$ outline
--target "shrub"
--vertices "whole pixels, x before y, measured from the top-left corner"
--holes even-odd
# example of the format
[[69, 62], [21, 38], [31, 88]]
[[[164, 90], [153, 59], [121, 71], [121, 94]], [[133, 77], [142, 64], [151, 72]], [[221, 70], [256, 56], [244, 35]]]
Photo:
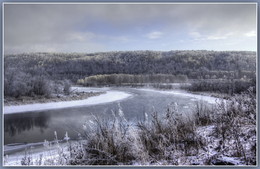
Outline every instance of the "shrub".
[[213, 92], [226, 93], [231, 95], [235, 94], [239, 94], [246, 91], [249, 87], [253, 86], [253, 83], [249, 81], [241, 80], [223, 80], [217, 79], [219, 80], [203, 80], [192, 82], [191, 86], [188, 86], [187, 89], [191, 91], [206, 91]]
[[253, 165], [257, 162], [255, 160], [256, 129], [256, 96], [252, 89], [249, 89], [248, 91], [236, 96], [230, 101], [223, 101], [218, 104], [215, 116], [216, 133], [218, 138], [222, 139], [219, 146], [222, 152], [231, 156], [235, 156], [242, 157], [245, 163]]
[[135, 158], [132, 152], [132, 139], [129, 134], [130, 130], [130, 127], [125, 119], [122, 114], [121, 110], [119, 110], [120, 116], [118, 117], [115, 115], [111, 121], [106, 119], [106, 120], [95, 117], [93, 122], [91, 121], [89, 126], [90, 130], [85, 133], [85, 139], [88, 141], [84, 147], [82, 154], [86, 154], [79, 160], [76, 156], [71, 162], [71, 164], [75, 164], [75, 161], [77, 161], [81, 164], [90, 165], [114, 165], [127, 164], [131, 164]]
[[67, 95], [71, 94], [70, 93], [71, 83], [67, 80], [65, 80], [64, 85], [64, 87], [63, 92]]
[[198, 101], [196, 104], [195, 111], [194, 109], [193, 115], [194, 121], [196, 125], [200, 126], [204, 126], [212, 124], [214, 121], [214, 112], [208, 107], [210, 106], [206, 104], [202, 101]]
[[138, 164], [155, 164], [159, 161], [165, 161], [167, 164], [178, 165], [177, 159], [179, 158], [180, 154], [185, 155], [196, 155], [202, 143], [201, 143], [200, 138], [196, 136], [196, 126], [192, 118], [189, 118], [181, 115], [177, 110], [175, 105], [171, 105], [163, 115], [159, 116], [156, 112], [151, 115], [151, 121], [146, 120], [136, 124], [138, 125], [131, 124], [124, 118], [123, 113], [120, 108], [117, 116], [114, 115], [112, 119], [108, 120], [103, 120], [96, 117], [86, 125], [87, 129], [85, 135], [86, 142], [83, 147], [83, 150], [79, 152], [80, 156], [74, 156], [70, 162], [70, 164], [85, 165], [129, 165], [135, 162]]
[[83, 80], [84, 79], [80, 79], [76, 82], [79, 84], [82, 84], [88, 86], [108, 85], [120, 85], [124, 84], [143, 83], [169, 83], [186, 82], [187, 80], [187, 76], [185, 75], [180, 75], [162, 74], [136, 74], [138, 75], [130, 74], [105, 74], [101, 75], [96, 75], [87, 77]]
[[186, 116], [182, 116], [177, 110], [175, 105], [171, 105], [163, 115], [160, 118], [156, 112], [152, 114], [152, 118], [150, 123], [139, 123], [138, 127], [140, 131], [139, 135], [146, 150], [149, 156], [152, 157], [151, 161], [164, 160], [168, 160], [168, 163], [176, 165], [177, 164], [176, 157], [181, 154], [186, 155], [195, 155], [198, 151], [199, 147], [201, 143], [195, 132], [196, 130], [196, 126], [193, 120]]

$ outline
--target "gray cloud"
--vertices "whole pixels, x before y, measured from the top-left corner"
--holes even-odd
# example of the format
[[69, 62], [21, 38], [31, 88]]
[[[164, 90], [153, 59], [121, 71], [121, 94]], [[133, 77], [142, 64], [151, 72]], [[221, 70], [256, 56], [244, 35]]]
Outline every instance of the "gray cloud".
[[[212, 38], [223, 37], [231, 32], [250, 36], [254, 36], [254, 30], [256, 33], [256, 13], [255, 4], [98, 4], [55, 4], [4, 4], [4, 43], [6, 52], [22, 52], [33, 48], [34, 51], [52, 49], [48, 46], [57, 47], [59, 51], [64, 51], [72, 44], [77, 43], [87, 51], [94, 47], [98, 50], [105, 50], [105, 44], [100, 44], [97, 40], [106, 38], [115, 39], [119, 39], [124, 36], [113, 37], [104, 28], [99, 32], [93, 31], [93, 24], [100, 23], [104, 26], [108, 25], [112, 27], [115, 32], [125, 32], [124, 39], [132, 31], [139, 28], [144, 29], [151, 27], [155, 27], [154, 32], [161, 32], [161, 36], [165, 32], [184, 30], [188, 30], [190, 34], [196, 33], [202, 36], [207, 36]], [[71, 49], [71, 51], [80, 49], [77, 48]], [[160, 31], [155, 28], [160, 26]], [[149, 29], [148, 36], [151, 31]]]

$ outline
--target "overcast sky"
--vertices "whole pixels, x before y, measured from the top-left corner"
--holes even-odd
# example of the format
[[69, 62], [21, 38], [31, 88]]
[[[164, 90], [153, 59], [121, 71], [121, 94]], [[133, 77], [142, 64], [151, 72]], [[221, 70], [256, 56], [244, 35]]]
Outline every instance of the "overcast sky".
[[162, 51], [177, 50], [195, 50], [199, 49], [214, 50], [249, 50], [256, 51], [256, 4], [4, 4], [4, 49], [5, 53], [39, 52], [87, 52], [110, 51], [137, 50], [158, 50]]

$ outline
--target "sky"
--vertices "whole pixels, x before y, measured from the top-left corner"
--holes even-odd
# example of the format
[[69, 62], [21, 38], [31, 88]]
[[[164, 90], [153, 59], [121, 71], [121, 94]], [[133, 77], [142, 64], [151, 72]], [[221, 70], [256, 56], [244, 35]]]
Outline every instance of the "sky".
[[182, 50], [214, 50], [218, 51], [235, 50], [257, 51], [256, 4], [252, 3], [244, 4], [216, 4], [211, 3], [205, 4], [198, 3], [188, 4], [178, 4], [174, 3], [166, 4], [128, 4], [124, 3], [118, 4], [32, 4], [12, 4], [8, 3], [4, 5], [4, 54], [35, 52], [75, 52], [84, 53], [113, 51], [138, 50], [154, 50], [159, 51]]

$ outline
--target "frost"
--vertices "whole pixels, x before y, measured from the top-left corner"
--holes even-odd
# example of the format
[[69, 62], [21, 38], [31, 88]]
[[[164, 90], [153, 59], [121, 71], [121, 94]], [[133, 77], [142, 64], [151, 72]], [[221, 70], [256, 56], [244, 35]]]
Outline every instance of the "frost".
[[67, 131], [65, 134], [64, 140], [68, 141], [70, 138], [68, 135]]

